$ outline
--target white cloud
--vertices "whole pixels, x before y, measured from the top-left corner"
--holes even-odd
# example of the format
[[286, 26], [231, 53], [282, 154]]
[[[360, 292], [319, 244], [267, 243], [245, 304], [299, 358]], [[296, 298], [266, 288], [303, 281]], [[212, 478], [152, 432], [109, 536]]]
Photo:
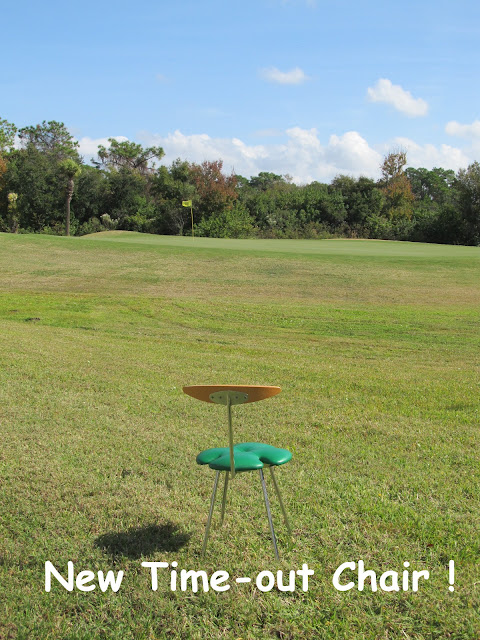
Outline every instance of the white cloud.
[[448, 122], [445, 128], [446, 133], [452, 136], [456, 136], [466, 138], [480, 138], [480, 120], [476, 120], [469, 124], [461, 124], [456, 121], [452, 121]]
[[376, 176], [378, 174], [382, 156], [368, 145], [367, 141], [358, 133], [354, 131], [350, 131], [341, 136], [333, 135], [330, 138], [328, 148], [329, 156], [336, 166], [342, 167], [343, 172]]
[[[262, 171], [269, 171], [282, 175], [289, 174], [297, 184], [308, 183], [313, 181], [328, 182], [338, 174], [348, 174], [356, 177], [364, 175], [375, 179], [379, 177], [381, 160], [393, 147], [406, 149], [409, 166], [430, 168], [437, 167], [456, 170], [466, 167], [478, 157], [474, 148], [463, 149], [444, 144], [419, 144], [409, 138], [399, 137], [388, 140], [374, 148], [357, 131], [348, 131], [342, 134], [332, 134], [323, 144], [316, 129], [304, 129], [300, 127], [294, 127], [279, 133], [278, 141], [267, 137], [265, 144], [248, 144], [239, 138], [215, 138], [205, 134], [187, 135], [178, 130], [163, 136], [147, 132], [139, 133], [138, 140], [145, 146], [162, 146], [165, 152], [162, 163], [167, 165], [179, 158], [198, 163], [208, 160], [223, 160], [224, 171], [236, 173], [250, 177], [258, 174]], [[79, 140], [81, 153], [87, 162], [97, 154], [98, 144], [108, 146], [108, 137], [95, 139], [84, 137]], [[120, 142], [128, 139], [122, 136], [115, 136]]]
[[306, 81], [308, 77], [303, 70], [298, 67], [286, 72], [281, 71], [275, 67], [261, 69], [260, 73], [261, 77], [270, 82], [278, 84], [291, 85], [296, 85], [301, 84]]
[[224, 167], [227, 171], [234, 169], [237, 174], [256, 175], [259, 171], [268, 169], [257, 169], [262, 163], [264, 159], [268, 159], [269, 153], [264, 145], [247, 145], [238, 138], [213, 138], [205, 134], [184, 135], [181, 131], [177, 130], [165, 136], [155, 135], [143, 132], [140, 137], [144, 144], [148, 145], [161, 146], [165, 151], [166, 155], [162, 162], [167, 164], [179, 157], [188, 161], [200, 163], [206, 160], [214, 160], [223, 159]]
[[432, 144], [427, 144], [421, 145], [407, 138], [398, 137], [393, 140], [391, 145], [384, 147], [386, 154], [390, 148], [403, 148], [407, 153], [408, 165], [414, 167], [423, 167], [429, 169], [436, 167], [440, 167], [446, 169], [452, 169], [456, 171], [461, 168], [466, 167], [472, 161], [464, 151], [446, 144], [442, 144], [437, 147]]
[[395, 85], [388, 79], [382, 78], [377, 81], [376, 86], [368, 88], [367, 93], [371, 102], [383, 102], [391, 105], [399, 111], [410, 117], [426, 116], [428, 110], [428, 105], [426, 101], [420, 98], [414, 98], [409, 91], [404, 90], [400, 85]]
[[178, 157], [197, 162], [220, 159], [224, 160], [224, 170], [231, 171], [248, 176], [256, 175], [261, 171], [271, 171], [282, 175], [289, 174], [297, 184], [314, 181], [328, 181], [340, 173], [378, 177], [381, 155], [369, 146], [366, 140], [357, 132], [348, 132], [340, 136], [332, 135], [326, 145], [322, 144], [316, 129], [305, 129], [294, 127], [283, 132], [284, 141], [277, 143], [250, 145], [237, 138], [212, 138], [205, 134], [186, 135], [178, 130], [165, 136], [154, 135], [143, 133], [143, 144], [163, 146], [166, 155], [162, 162], [168, 164]]
[[98, 146], [103, 144], [107, 149], [110, 145], [108, 138], [111, 137], [115, 138], [119, 142], [127, 141], [128, 138], [121, 136], [110, 136], [108, 137], [93, 139], [89, 137], [83, 137], [79, 139], [78, 138], [79, 146], [78, 152], [79, 150], [80, 155], [84, 157], [86, 162], [89, 162], [91, 158], [97, 158]]
[[479, 159], [480, 151], [480, 120], [475, 120], [470, 124], [462, 124], [456, 121], [449, 121], [445, 127], [445, 131], [449, 135], [463, 138], [467, 141], [468, 147], [465, 151], [469, 158], [469, 164]]

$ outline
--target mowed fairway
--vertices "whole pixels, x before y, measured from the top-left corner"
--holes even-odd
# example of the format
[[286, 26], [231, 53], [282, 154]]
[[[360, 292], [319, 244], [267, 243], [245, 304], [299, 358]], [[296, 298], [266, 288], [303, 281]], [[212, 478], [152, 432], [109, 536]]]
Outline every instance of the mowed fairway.
[[[190, 239], [114, 232], [79, 238], [0, 234], [0, 638], [59, 639], [252, 638], [331, 639], [476, 639], [480, 637], [480, 416], [479, 408], [480, 248], [354, 240], [290, 241]], [[224, 527], [214, 527], [205, 559], [199, 557], [215, 472], [194, 463], [200, 449], [227, 444], [224, 410], [183, 395], [182, 385], [206, 383], [271, 384], [283, 387], [279, 397], [233, 409], [238, 441], [263, 441], [292, 450], [294, 459], [276, 473], [294, 529], [294, 543], [290, 545], [271, 483], [267, 479], [281, 555], [280, 564], [274, 560], [258, 474], [240, 474], [231, 484]], [[368, 580], [363, 590], [336, 591], [331, 579], [339, 564], [361, 560], [379, 576], [383, 571], [429, 570], [430, 580], [420, 580], [418, 592], [395, 592], [372, 591]], [[150, 572], [141, 561], [178, 562], [178, 569], [228, 570], [232, 587], [226, 592], [170, 591], [170, 570], [159, 568], [157, 592], [151, 589]], [[46, 560], [66, 577], [68, 560], [81, 570], [126, 572], [119, 591], [67, 591], [54, 579], [50, 594], [44, 591]], [[258, 572], [297, 569], [306, 562], [315, 572], [305, 593], [298, 577], [295, 592], [259, 592], [254, 581]], [[448, 560], [455, 560], [455, 592], [449, 592]], [[346, 571], [340, 582], [356, 581], [356, 572]], [[238, 576], [252, 576], [252, 584], [235, 584]], [[219, 523], [220, 492], [214, 524]]]

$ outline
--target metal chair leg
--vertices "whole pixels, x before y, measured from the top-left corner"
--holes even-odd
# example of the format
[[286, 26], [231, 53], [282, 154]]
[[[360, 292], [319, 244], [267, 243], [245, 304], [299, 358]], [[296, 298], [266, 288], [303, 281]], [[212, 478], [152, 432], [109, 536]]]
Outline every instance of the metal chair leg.
[[266, 509], [270, 528], [271, 536], [275, 554], [275, 558], [279, 561], [279, 556], [277, 544], [273, 525], [270, 508], [269, 502], [267, 494], [263, 471], [262, 469], [259, 469], [263, 492]]
[[206, 550], [208, 539], [210, 529], [216, 494], [220, 471], [217, 471], [216, 474], [213, 491], [211, 501], [210, 509], [208, 518], [206, 528], [203, 546], [201, 554], [203, 556]]
[[230, 472], [226, 471], [224, 487], [222, 505], [221, 512], [220, 527], [222, 526], [224, 521], [225, 509], [227, 493], [229, 478], [229, 473]]
[[281, 509], [287, 529], [290, 537], [292, 536], [292, 530], [288, 518], [283, 502], [278, 485], [275, 478], [273, 468], [272, 466], [269, 467], [271, 476], [274, 486], [280, 505]]

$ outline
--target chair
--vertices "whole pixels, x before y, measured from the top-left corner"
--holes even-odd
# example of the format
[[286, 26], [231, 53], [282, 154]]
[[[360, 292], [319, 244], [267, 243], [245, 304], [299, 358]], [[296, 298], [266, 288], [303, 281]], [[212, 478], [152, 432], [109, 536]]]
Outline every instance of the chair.
[[209, 465], [216, 473], [203, 545], [202, 556], [206, 552], [220, 472], [225, 471], [225, 477], [221, 512], [220, 527], [224, 520], [226, 500], [229, 480], [234, 480], [236, 473], [259, 470], [264, 499], [275, 556], [278, 561], [279, 555], [263, 471], [265, 465], [269, 467], [274, 488], [277, 495], [288, 532], [290, 536], [292, 532], [284, 505], [274, 473], [274, 467], [287, 463], [292, 458], [292, 454], [287, 450], [274, 447], [270, 445], [253, 442], [234, 445], [231, 407], [235, 405], [254, 402], [268, 398], [280, 393], [280, 387], [272, 386], [242, 385], [195, 385], [182, 387], [185, 393], [197, 399], [207, 402], [227, 406], [229, 446], [204, 450], [196, 457], [196, 462], [201, 465]]

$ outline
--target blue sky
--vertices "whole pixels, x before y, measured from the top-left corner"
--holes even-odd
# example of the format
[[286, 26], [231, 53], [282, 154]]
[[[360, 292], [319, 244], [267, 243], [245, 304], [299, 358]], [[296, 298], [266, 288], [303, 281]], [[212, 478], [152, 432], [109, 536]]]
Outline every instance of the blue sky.
[[376, 176], [382, 156], [395, 146], [405, 148], [412, 166], [459, 168], [480, 158], [480, 3], [468, 0], [446, 1], [293, 0], [217, 1], [88, 0], [70, 4], [47, 0], [43, 3], [18, 0], [2, 7], [0, 115], [20, 127], [52, 119], [63, 121], [78, 139], [87, 160], [108, 137], [124, 137], [147, 145], [156, 144], [164, 147], [166, 164], [178, 157], [194, 161], [223, 158], [225, 169], [251, 176], [265, 170], [293, 176], [294, 181], [329, 180], [338, 173]]

